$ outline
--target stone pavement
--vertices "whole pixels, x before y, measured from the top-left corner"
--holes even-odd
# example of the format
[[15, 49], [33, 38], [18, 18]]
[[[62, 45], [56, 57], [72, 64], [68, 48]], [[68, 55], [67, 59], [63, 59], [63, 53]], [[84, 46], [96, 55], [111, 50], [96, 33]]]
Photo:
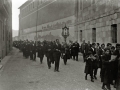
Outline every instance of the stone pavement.
[[[98, 80], [95, 80], [95, 83], [91, 82], [89, 77], [88, 75], [88, 80], [85, 80], [84, 75], [85, 77], [84, 70], [85, 62], [84, 64], [81, 56], [79, 56], [79, 61], [77, 62], [78, 61], [69, 60], [67, 65], [65, 66], [63, 62], [63, 60], [61, 60], [60, 65], [60, 72], [54, 72], [54, 66], [53, 64], [51, 69], [48, 69], [47, 65], [47, 61], [45, 56], [44, 59], [43, 64], [40, 64], [38, 57], [36, 62], [35, 62], [28, 59], [23, 58], [22, 55], [18, 50], [14, 49], [15, 52], [14, 52], [9, 60], [5, 65], [1, 73], [0, 80], [0, 90], [102, 90], [101, 87], [102, 84], [101, 84], [99, 76], [99, 71], [98, 74]], [[116, 89], [111, 89], [114, 90]]]
[[8, 55], [3, 58], [0, 63], [0, 71], [1, 73], [5, 65], [12, 56], [13, 55], [15, 55], [15, 52], [19, 51], [18, 50], [14, 48], [13, 48]]

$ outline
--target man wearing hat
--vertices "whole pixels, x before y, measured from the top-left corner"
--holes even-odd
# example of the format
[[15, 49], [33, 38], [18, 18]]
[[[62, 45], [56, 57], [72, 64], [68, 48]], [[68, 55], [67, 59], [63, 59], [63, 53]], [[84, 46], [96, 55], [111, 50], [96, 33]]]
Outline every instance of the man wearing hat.
[[54, 71], [57, 72], [55, 71], [59, 72], [59, 65], [61, 53], [61, 45], [58, 39], [56, 39], [56, 40], [53, 47], [55, 47], [53, 49], [54, 53], [53, 51], [53, 55], [55, 62], [55, 67]]

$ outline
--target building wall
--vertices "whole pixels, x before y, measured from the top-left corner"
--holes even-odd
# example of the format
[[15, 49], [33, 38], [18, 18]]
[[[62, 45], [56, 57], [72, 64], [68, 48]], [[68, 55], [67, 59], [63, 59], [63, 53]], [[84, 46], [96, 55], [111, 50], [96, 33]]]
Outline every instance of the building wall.
[[[117, 24], [117, 42], [120, 43], [119, 35], [120, 31], [119, 29], [120, 27], [119, 28], [120, 18], [120, 4], [119, 0], [78, 0], [77, 9], [78, 10], [76, 14], [76, 33], [78, 36], [77, 38], [79, 42], [83, 42], [81, 41], [84, 40], [88, 41], [93, 42], [93, 36], [92, 29], [95, 28], [96, 30], [96, 41], [94, 42], [105, 43], [109, 43], [107, 42], [116, 43], [112, 41], [113, 37], [112, 38], [112, 33], [111, 29], [112, 31], [111, 25], [116, 24]], [[80, 30], [82, 30], [82, 40], [79, 38], [81, 37]]]
[[[65, 25], [69, 27], [70, 29], [71, 36], [69, 38], [73, 37], [74, 36], [74, 32], [72, 32], [76, 29], [74, 28], [75, 18], [75, 0], [46, 0], [46, 2], [44, 1], [41, 5], [40, 1], [37, 0], [34, 2], [32, 0], [27, 2], [26, 2], [24, 6], [23, 4], [20, 8], [20, 16], [19, 21], [20, 19], [20, 25], [19, 34], [22, 40], [23, 39], [29, 39], [34, 40], [34, 39], [36, 35], [36, 26], [37, 24], [37, 29], [38, 35], [36, 36], [40, 36], [40, 37], [48, 35], [51, 33], [54, 36], [58, 36], [54, 38], [58, 38], [59, 37], [62, 41], [61, 32], [62, 34], [62, 29]], [[24, 10], [29, 10], [28, 11], [28, 12], [26, 11], [26, 14]], [[37, 4], [39, 5], [37, 9]], [[33, 9], [33, 5], [34, 3], [34, 8]], [[37, 15], [38, 13], [38, 18], [37, 19]], [[38, 12], [37, 11], [38, 9]]]
[[11, 0], [1, 0], [0, 3], [0, 57], [4, 58], [4, 56], [6, 56], [12, 48], [12, 4]]

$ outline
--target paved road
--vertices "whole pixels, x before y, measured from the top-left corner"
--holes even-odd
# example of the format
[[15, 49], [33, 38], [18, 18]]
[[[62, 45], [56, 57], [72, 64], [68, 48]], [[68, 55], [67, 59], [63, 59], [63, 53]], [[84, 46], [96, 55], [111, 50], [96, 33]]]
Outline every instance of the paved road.
[[[102, 84], [101, 84], [99, 76], [99, 71], [98, 74], [98, 81], [97, 79], [94, 83], [90, 81], [90, 80], [89, 76], [87, 82], [84, 78], [84, 68], [85, 64], [84, 64], [81, 56], [79, 56], [79, 61], [77, 62], [78, 61], [69, 60], [67, 65], [65, 66], [63, 62], [63, 60], [61, 60], [60, 67], [60, 72], [54, 72], [54, 66], [53, 64], [51, 69], [48, 69], [47, 65], [47, 61], [45, 57], [42, 65], [41, 63], [40, 65], [38, 57], [36, 62], [35, 62], [28, 59], [23, 58], [22, 55], [18, 50], [14, 49], [14, 54], [13, 52], [12, 56], [5, 66], [2, 72], [1, 71], [0, 82], [0, 90], [102, 90], [101, 87]], [[114, 90], [116, 89], [111, 89]]]

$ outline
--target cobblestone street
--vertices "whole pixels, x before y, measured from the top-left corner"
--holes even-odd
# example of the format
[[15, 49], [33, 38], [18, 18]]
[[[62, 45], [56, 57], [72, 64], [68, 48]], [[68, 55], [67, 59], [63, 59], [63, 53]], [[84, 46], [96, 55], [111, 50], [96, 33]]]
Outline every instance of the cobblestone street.
[[[47, 64], [46, 56], [45, 58], [44, 56], [43, 64], [40, 64], [38, 57], [36, 62], [35, 62], [28, 59], [24, 59], [22, 55], [18, 50], [14, 49], [15, 52], [14, 53], [3, 69], [2, 73], [1, 71], [0, 82], [0, 90], [102, 90], [101, 88], [102, 84], [101, 84], [99, 76], [99, 71], [98, 74], [98, 80], [94, 80], [96, 81], [94, 83], [90, 81], [90, 77], [88, 75], [88, 80], [86, 81], [84, 77], [84, 64], [81, 56], [79, 56], [79, 61], [77, 62], [78, 61], [69, 60], [67, 65], [65, 66], [63, 62], [63, 60], [61, 60], [60, 67], [60, 72], [54, 72], [54, 66], [53, 64], [51, 69], [48, 69]], [[112, 90], [116, 90], [114, 89], [112, 88]]]

